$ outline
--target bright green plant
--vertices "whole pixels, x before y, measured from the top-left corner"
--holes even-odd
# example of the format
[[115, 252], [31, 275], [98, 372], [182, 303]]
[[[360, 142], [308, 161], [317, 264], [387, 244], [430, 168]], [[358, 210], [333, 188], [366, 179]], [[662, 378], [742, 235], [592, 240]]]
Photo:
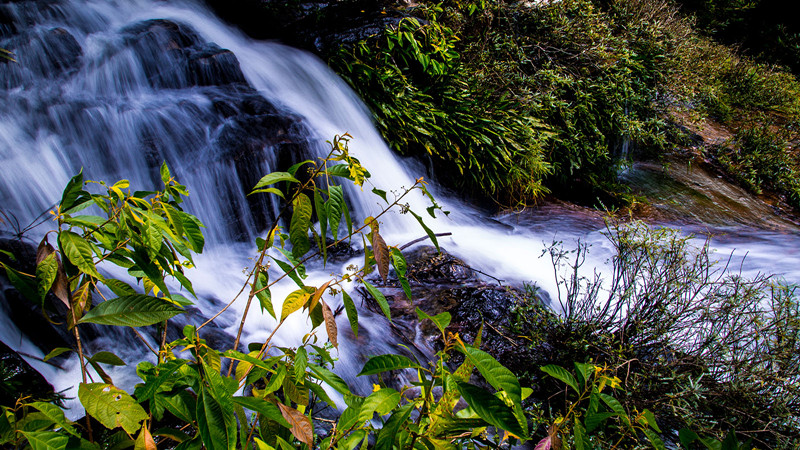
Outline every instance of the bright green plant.
[[[513, 99], [498, 95], [478, 82], [473, 68], [464, 63], [459, 52], [459, 38], [453, 29], [444, 23], [446, 11], [439, 3], [422, 8], [424, 19], [408, 18], [401, 21], [397, 27], [384, 30], [383, 34], [360, 42], [352, 48], [344, 48], [330, 60], [331, 65], [360, 95], [372, 111], [378, 128], [394, 150], [431, 161], [437, 178], [477, 195], [489, 195], [508, 205], [528, 201], [546, 192], [541, 181], [550, 169], [543, 159], [542, 144], [546, 137], [542, 125], [520, 109]], [[477, 5], [471, 2], [463, 8], [474, 11]]]
[[543, 372], [565, 383], [565, 396], [567, 400], [564, 414], [556, 418], [548, 430], [548, 436], [538, 443], [537, 448], [562, 448], [561, 442], [568, 443], [568, 447], [578, 450], [598, 448], [598, 443], [611, 444], [616, 449], [624, 442], [638, 442], [640, 433], [644, 435], [653, 448], [661, 450], [666, 448], [657, 433], [661, 433], [653, 413], [646, 409], [629, 411], [612, 395], [603, 391], [608, 387], [614, 390], [621, 388], [621, 380], [610, 373], [608, 369], [590, 364], [574, 363], [575, 375], [559, 365], [548, 365], [540, 368]]
[[[359, 396], [331, 369], [330, 347], [338, 347], [337, 323], [325, 296], [340, 295], [353, 332], [358, 334], [358, 312], [343, 286], [347, 282], [362, 283], [391, 322], [387, 299], [366, 278], [371, 272], [386, 281], [391, 267], [407, 292], [406, 261], [398, 248], [387, 245], [379, 231], [379, 218], [393, 208], [414, 216], [435, 245], [436, 237], [418, 216], [402, 202], [412, 191], [420, 191], [431, 200], [430, 215], [439, 209], [421, 179], [392, 198], [376, 188], [372, 191], [387, 203], [382, 212], [358, 225], [352, 222], [339, 180], [348, 180], [362, 187], [370, 175], [349, 152], [347, 135], [334, 138], [330, 155], [317, 161], [304, 161], [283, 172], [271, 172], [259, 181], [252, 193], [274, 195], [284, 200], [284, 210], [274, 221], [266, 236], [255, 241], [259, 252], [240, 294], [206, 323], [183, 326], [183, 338], [167, 343], [170, 319], [183, 313], [192, 300], [177, 292], [195, 293], [183, 269], [193, 265], [192, 257], [203, 250], [202, 224], [179, 206], [189, 191], [175, 181], [165, 164], [160, 168], [164, 189], [152, 192], [131, 192], [127, 180], [110, 185], [84, 181], [81, 173], [69, 181], [58, 207], [53, 212], [59, 228], [47, 234], [39, 246], [35, 274], [25, 274], [5, 265], [6, 273], [19, 290], [38, 303], [53, 297], [68, 309], [66, 319], [75, 339], [75, 347], [54, 349], [50, 356], [75, 350], [83, 373], [77, 396], [88, 414], [84, 427], [68, 421], [58, 405], [21, 402], [0, 412], [0, 444], [45, 449], [120, 447], [155, 448], [157, 444], [174, 445], [176, 449], [289, 448], [355, 448], [373, 437], [377, 448], [438, 447], [528, 439], [527, 422], [522, 409], [523, 391], [516, 377], [486, 353], [447, 333], [448, 314], [431, 317], [418, 310], [419, 318], [432, 320], [441, 331], [446, 346], [433, 363], [424, 363], [399, 355], [376, 355], [367, 361], [359, 376], [380, 376], [392, 370], [416, 371], [417, 381], [397, 392], [379, 379], [372, 394]], [[153, 362], [140, 362], [135, 370], [142, 380], [131, 393], [118, 388], [102, 366], [126, 364], [109, 350], [88, 354], [81, 340], [81, 329], [86, 323], [131, 328], [153, 354]], [[360, 236], [366, 251], [362, 268], [349, 268], [318, 287], [305, 284], [305, 263], [314, 258], [327, 260], [327, 248]], [[238, 300], [246, 301], [233, 348], [212, 348], [203, 337], [203, 328]], [[250, 343], [240, 352], [240, 341], [250, 305], [255, 301], [278, 322], [265, 342]], [[298, 348], [276, 347], [271, 340], [291, 314], [305, 314], [313, 327]], [[278, 310], [273, 304], [269, 288], [286, 277], [297, 283], [297, 289], [285, 298]], [[323, 403], [342, 413], [324, 433], [314, 411]], [[445, 362], [455, 350], [466, 358], [459, 369], [451, 373]], [[160, 325], [159, 344], [154, 348], [144, 336], [148, 325]], [[476, 368], [494, 392], [468, 383]], [[112, 278], [105, 269], [111, 265], [126, 269], [128, 277]], [[342, 396], [345, 407], [331, 399], [323, 384]], [[321, 344], [317, 328], [324, 328], [330, 346]], [[90, 184], [102, 187], [101, 194], [85, 190]], [[103, 428], [93, 430], [88, 416], [96, 420]], [[470, 405], [465, 410], [457, 407], [460, 397]], [[58, 249], [47, 241], [54, 236]], [[180, 288], [166, 281], [172, 277]]]

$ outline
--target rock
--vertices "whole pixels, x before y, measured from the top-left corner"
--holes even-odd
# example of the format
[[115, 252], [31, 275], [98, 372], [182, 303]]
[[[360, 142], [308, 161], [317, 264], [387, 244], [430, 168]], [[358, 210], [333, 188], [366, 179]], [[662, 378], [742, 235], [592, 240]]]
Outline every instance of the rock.
[[56, 401], [60, 398], [50, 383], [18, 354], [4, 343], [0, 341], [0, 405], [13, 408], [17, 400], [23, 397], [27, 397], [26, 401], [30, 402], [37, 401]]
[[[523, 363], [526, 343], [510, 331], [514, 308], [524, 295], [516, 289], [487, 283], [479, 279], [476, 274], [467, 264], [445, 251], [438, 253], [434, 247], [422, 246], [406, 254], [408, 265], [407, 277], [411, 286], [412, 298], [408, 298], [395, 278], [391, 278], [385, 285], [380, 285], [379, 280], [374, 281], [389, 302], [392, 319], [392, 330], [408, 343], [426, 346], [428, 352], [442, 349], [441, 334], [437, 327], [429, 320], [418, 321], [416, 307], [432, 316], [445, 312], [451, 313], [451, 323], [447, 330], [457, 334], [467, 343], [473, 343], [483, 324], [482, 343], [481, 348], [491, 354], [505, 365], [512, 366]], [[379, 308], [368, 292], [362, 291], [363, 300], [374, 312], [381, 313]], [[464, 358], [454, 353], [451, 362], [455, 367]]]
[[123, 29], [126, 44], [130, 46], [139, 59], [146, 75], [153, 88], [169, 88], [176, 89], [194, 86], [218, 86], [236, 83], [246, 83], [237, 58], [228, 50], [222, 49], [215, 44], [202, 42], [194, 30], [185, 25], [165, 19], [147, 20]]
[[13, 52], [17, 63], [11, 63], [3, 59], [3, 70], [0, 74], [0, 84], [9, 87], [26, 86], [34, 82], [38, 78], [56, 78], [74, 72], [81, 66], [83, 53], [81, 46], [73, 36], [66, 30], [62, 28], [53, 28], [48, 30], [32, 30], [16, 36], [4, 43], [0, 43], [1, 47]]
[[346, 2], [326, 0], [313, 0], [302, 2], [287, 2], [275, 0], [245, 0], [233, 3], [220, 0], [205, 0], [220, 17], [238, 26], [247, 34], [258, 39], [278, 39], [290, 45], [308, 50], [324, 56], [329, 54], [343, 44], [352, 44], [362, 39], [381, 33], [385, 28], [397, 24], [405, 14], [398, 10], [394, 2], [359, 0]]

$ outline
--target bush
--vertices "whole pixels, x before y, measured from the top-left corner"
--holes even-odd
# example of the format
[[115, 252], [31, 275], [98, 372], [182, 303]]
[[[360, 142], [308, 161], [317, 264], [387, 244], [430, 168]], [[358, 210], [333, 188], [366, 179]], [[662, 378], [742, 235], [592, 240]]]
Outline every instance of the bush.
[[761, 194], [767, 191], [779, 193], [791, 207], [800, 209], [800, 162], [796, 153], [790, 150], [788, 144], [782, 136], [773, 130], [770, 126], [755, 123], [741, 127], [736, 134], [731, 147], [721, 146], [713, 148], [709, 151], [717, 162], [740, 183], [756, 194]]
[[[628, 411], [653, 410], [665, 437], [685, 427], [722, 437], [733, 428], [766, 448], [795, 448], [800, 442], [797, 431], [800, 420], [800, 391], [796, 382], [800, 377], [800, 305], [795, 288], [763, 275], [747, 280], [711, 256], [707, 243], [698, 249], [672, 229], [652, 229], [641, 223], [610, 226], [607, 237], [614, 248], [609, 277], [603, 280], [596, 274], [586, 277], [581, 270], [588, 248], [583, 244], [573, 252], [565, 252], [557, 244], [547, 251], [559, 273], [555, 312], [548, 311], [532, 299], [518, 310], [517, 332], [528, 337], [531, 368], [550, 363], [568, 367], [572, 360], [610, 368], [609, 376], [618, 376], [625, 387], [624, 395], [615, 396]], [[559, 412], [564, 407], [550, 397], [554, 386], [541, 383], [543, 391], [533, 394]], [[521, 376], [532, 383], [540, 377], [533, 371]]]
[[445, 12], [439, 7], [422, 8], [423, 21], [413, 18], [403, 19], [396, 28], [385, 30], [383, 34], [361, 42], [352, 48], [343, 48], [329, 63], [348, 81], [372, 110], [377, 126], [392, 148], [402, 154], [416, 155], [431, 160], [436, 178], [451, 186], [475, 195], [489, 195], [507, 204], [523, 203], [536, 198], [546, 191], [540, 181], [550, 168], [544, 161], [541, 147], [544, 136], [539, 123], [524, 112], [510, 99], [495, 95], [478, 84], [461, 58], [457, 45], [459, 38], [440, 18]]

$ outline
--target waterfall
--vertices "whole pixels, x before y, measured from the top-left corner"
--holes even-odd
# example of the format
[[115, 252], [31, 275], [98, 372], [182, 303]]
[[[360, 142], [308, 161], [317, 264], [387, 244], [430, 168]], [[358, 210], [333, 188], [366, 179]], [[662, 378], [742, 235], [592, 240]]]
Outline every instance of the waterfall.
[[[207, 318], [234, 297], [244, 282], [243, 269], [252, 264], [253, 240], [279, 206], [262, 197], [245, 196], [262, 175], [294, 162], [327, 154], [326, 140], [345, 132], [352, 134], [351, 150], [374, 175], [370, 183], [386, 191], [411, 186], [419, 174], [411, 173], [404, 162], [392, 154], [372, 125], [368, 111], [353, 92], [315, 56], [275, 43], [251, 41], [197, 4], [148, 0], [103, 1], [65, 0], [61, 2], [17, 2], [0, 4], [0, 46], [14, 51], [19, 62], [0, 65], [0, 208], [23, 225], [34, 221], [54, 205], [69, 178], [82, 169], [87, 179], [113, 181], [126, 177], [138, 190], [159, 186], [158, 166], [166, 160], [176, 178], [191, 191], [185, 209], [202, 219], [209, 245], [189, 274], [198, 295], [197, 307]], [[441, 244], [474, 267], [516, 285], [533, 281], [546, 290], [553, 290], [552, 265], [540, 256], [546, 244], [557, 238], [572, 246], [578, 237], [596, 246], [588, 266], [602, 268], [611, 252], [601, 233], [602, 220], [556, 208], [531, 215], [508, 215], [491, 218], [454, 198], [439, 194], [438, 199], [451, 216], [428, 222], [433, 230], [454, 233]], [[370, 355], [395, 351], [395, 344], [385, 338], [381, 323], [365, 311], [360, 324], [371, 337], [368, 349], [343, 337], [336, 369], [350, 381], [361, 367], [358, 353]], [[389, 245], [400, 245], [424, 234], [415, 221], [397, 213], [382, 217], [382, 231]], [[73, 358], [58, 368], [30, 360], [59, 390], [74, 389], [80, 373]], [[0, 339], [26, 354], [43, 355], [6, 315], [0, 315]], [[243, 342], [264, 341], [275, 322], [253, 307]], [[97, 349], [109, 344], [132, 366], [147, 356], [121, 341], [122, 336], [110, 335], [95, 339]], [[349, 187], [356, 221], [375, 214], [379, 207], [375, 198]], [[292, 318], [276, 341], [280, 345], [297, 345], [310, 326], [302, 319]], [[760, 259], [761, 270], [783, 272], [800, 267], [797, 246], [781, 261]], [[239, 302], [216, 321], [216, 332], [233, 335], [244, 306]], [[330, 273], [343, 268], [311, 268], [307, 284], [321, 285]], [[136, 379], [129, 368], [109, 371], [118, 384], [128, 388]], [[783, 243], [766, 239], [754, 244], [766, 256]], [[282, 299], [294, 287], [284, 283], [273, 288], [273, 299]], [[729, 249], [754, 240], [747, 234], [723, 244]], [[52, 225], [48, 220], [27, 234], [34, 240]], [[422, 212], [423, 197], [411, 198], [411, 207]]]

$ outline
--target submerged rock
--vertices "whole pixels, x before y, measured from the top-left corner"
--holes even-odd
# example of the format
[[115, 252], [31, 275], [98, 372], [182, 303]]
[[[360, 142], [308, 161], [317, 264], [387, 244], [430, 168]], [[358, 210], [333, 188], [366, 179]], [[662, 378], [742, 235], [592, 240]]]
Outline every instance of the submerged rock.
[[[465, 343], [474, 343], [481, 331], [481, 348], [505, 364], [515, 364], [517, 355], [524, 351], [524, 342], [510, 331], [514, 308], [519, 304], [524, 294], [515, 288], [485, 282], [464, 262], [443, 250], [439, 252], [432, 246], [422, 246], [406, 254], [408, 265], [407, 277], [411, 288], [412, 297], [408, 298], [395, 277], [379, 287], [389, 303], [392, 317], [392, 330], [408, 343], [425, 348], [420, 349], [428, 352], [442, 349], [441, 333], [431, 321], [418, 319], [416, 309], [420, 309], [431, 316], [446, 312], [451, 314], [451, 322], [446, 331], [458, 334]], [[379, 307], [365, 290], [362, 294], [367, 305], [374, 311], [380, 313]], [[454, 354], [453, 363], [457, 364], [462, 359]]]

